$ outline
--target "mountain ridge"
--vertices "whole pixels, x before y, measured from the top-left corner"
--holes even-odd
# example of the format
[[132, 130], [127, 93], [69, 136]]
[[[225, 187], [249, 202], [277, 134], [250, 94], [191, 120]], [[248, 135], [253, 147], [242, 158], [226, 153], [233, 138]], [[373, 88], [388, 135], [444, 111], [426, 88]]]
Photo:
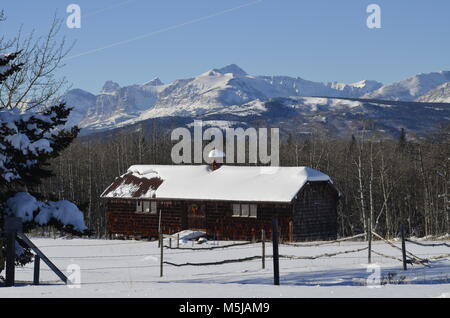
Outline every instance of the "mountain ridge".
[[[349, 84], [334, 82], [314, 82], [298, 77], [280, 76], [250, 75], [236, 64], [231, 64], [224, 67], [212, 69], [194, 77], [181, 79], [165, 84], [158, 78], [142, 84], [136, 84], [123, 87], [111, 80], [105, 82], [101, 92], [97, 95], [79, 89], [71, 90], [64, 97], [68, 105], [75, 108], [69, 124], [76, 124], [88, 131], [111, 129], [133, 124], [147, 119], [174, 116], [192, 118], [216, 112], [223, 114], [236, 112], [243, 113], [264, 108], [264, 104], [278, 98], [294, 98], [310, 97], [307, 101], [308, 105], [316, 102], [317, 116], [324, 111], [324, 104], [328, 107], [341, 107], [344, 103], [346, 108], [351, 109], [356, 103], [350, 99], [383, 100], [414, 102], [428, 102], [442, 100], [447, 101], [446, 97], [438, 96], [443, 92], [447, 93], [446, 81], [450, 83], [450, 72], [446, 71], [419, 74], [399, 82], [385, 85], [374, 80], [363, 80]], [[317, 99], [316, 96], [323, 96], [329, 100]], [[439, 90], [439, 86], [444, 86], [444, 90]], [[270, 116], [259, 112], [260, 116]], [[428, 97], [427, 93], [434, 93]]]

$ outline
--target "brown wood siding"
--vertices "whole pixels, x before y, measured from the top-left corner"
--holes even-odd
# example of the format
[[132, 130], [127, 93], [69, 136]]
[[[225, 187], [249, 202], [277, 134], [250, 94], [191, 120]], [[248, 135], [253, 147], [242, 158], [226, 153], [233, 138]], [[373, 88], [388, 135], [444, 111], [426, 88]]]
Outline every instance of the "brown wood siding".
[[[136, 200], [118, 199], [108, 199], [107, 216], [107, 227], [108, 233], [132, 237], [158, 237], [158, 230], [159, 218], [158, 214], [138, 213], [135, 212], [136, 208]], [[182, 228], [181, 224], [182, 210], [182, 206], [177, 202], [158, 202], [158, 213], [161, 208], [162, 212], [161, 226], [164, 233], [172, 233], [180, 231]]]
[[[289, 233], [289, 222], [293, 220], [291, 204], [257, 204], [257, 218], [237, 217], [232, 217], [232, 202], [214, 201], [203, 202], [179, 201], [158, 201], [158, 211], [162, 209], [162, 219], [161, 226], [164, 233], [171, 234], [188, 228], [206, 231], [209, 236], [222, 240], [259, 240], [261, 236], [261, 230], [265, 228], [266, 238], [270, 238], [272, 227], [272, 218], [279, 218], [279, 230], [282, 240], [288, 240], [292, 234]], [[108, 233], [132, 237], [158, 237], [158, 215], [136, 213], [136, 200], [124, 199], [108, 199], [107, 214], [107, 225]], [[199, 220], [196, 227], [189, 221], [188, 210], [194, 203], [206, 211], [204, 221]], [[203, 228], [200, 224], [204, 224]]]
[[321, 240], [335, 239], [337, 235], [337, 212], [336, 207], [338, 198], [338, 194], [332, 185], [326, 182], [311, 182], [303, 187], [294, 203], [294, 241]]
[[260, 240], [261, 236], [261, 230], [264, 229], [266, 234], [266, 238], [270, 238], [272, 230], [272, 218], [279, 218], [279, 231], [283, 240], [288, 240], [289, 236], [289, 223], [293, 218], [291, 204], [257, 204], [257, 218], [243, 217], [232, 217], [232, 207], [233, 203], [227, 202], [210, 202], [206, 204], [207, 206], [207, 230], [209, 235], [221, 240]]

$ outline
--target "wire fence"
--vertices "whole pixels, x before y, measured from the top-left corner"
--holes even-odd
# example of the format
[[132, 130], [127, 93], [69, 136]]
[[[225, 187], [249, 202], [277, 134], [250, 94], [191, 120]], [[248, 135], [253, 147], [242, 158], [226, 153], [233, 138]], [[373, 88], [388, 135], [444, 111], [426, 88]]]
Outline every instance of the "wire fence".
[[197, 251], [202, 250], [206, 250], [223, 249], [232, 247], [241, 246], [247, 245], [254, 244], [258, 243], [258, 241], [254, 242], [247, 242], [237, 243], [225, 245], [214, 246], [198, 248], [191, 247], [179, 247], [163, 246], [168, 249], [184, 250]]
[[[176, 247], [164, 246], [165, 249], [173, 250], [169, 255], [186, 254], [190, 252], [205, 252], [220, 249], [233, 248], [233, 250], [254, 249], [256, 244], [261, 244], [261, 241], [243, 242], [217, 246], [206, 246], [198, 248], [184, 247]], [[79, 259], [83, 260], [94, 259], [115, 259], [135, 257], [161, 256], [159, 251], [154, 253], [126, 254], [101, 255], [65, 256], [53, 256], [52, 259], [65, 259], [74, 260]], [[315, 243], [290, 243], [284, 242], [280, 244], [281, 246], [300, 247], [316, 247], [334, 244], [344, 242], [348, 242], [367, 235], [363, 233], [357, 235], [330, 241]], [[307, 259], [312, 260], [325, 257], [332, 257], [347, 254], [360, 252], [368, 249], [368, 247], [350, 250], [331, 253], [325, 253], [317, 255], [304, 256], [292, 255], [280, 255], [280, 258], [301, 259]], [[151, 243], [147, 242], [135, 241], [137, 242], [128, 242], [97, 244], [73, 244], [65, 245], [61, 244], [55, 245], [46, 245], [40, 246], [41, 248], [54, 247], [90, 247], [109, 246]], [[215, 262], [191, 263], [181, 264], [187, 266], [186, 264], [193, 266], [224, 264], [236, 262], [243, 262], [262, 257], [260, 256], [251, 256], [251, 257], [223, 260]], [[432, 247], [445, 246], [450, 247], [448, 243], [424, 243], [416, 242], [408, 239], [405, 241], [418, 245], [426, 247]], [[422, 263], [427, 260], [416, 255], [426, 256], [430, 255], [424, 253], [418, 254], [414, 254], [407, 252], [411, 258], [418, 260]], [[373, 233], [380, 239], [397, 250], [401, 251], [401, 248], [397, 247], [394, 242], [384, 239], [379, 234]], [[371, 249], [374, 254], [384, 257], [401, 261], [401, 258], [391, 256]], [[449, 257], [449, 254], [430, 257], [429, 259], [439, 259]], [[361, 241], [357, 244], [345, 244], [346, 247], [361, 246]], [[167, 265], [179, 266], [181, 265], [169, 262], [163, 262]], [[347, 258], [362, 258], [360, 256]], [[265, 257], [271, 257], [271, 254]], [[272, 241], [265, 241], [269, 243]]]
[[354, 240], [361, 237], [365, 237], [367, 235], [364, 233], [356, 235], [350, 237], [342, 238], [330, 241], [321, 242], [317, 243], [290, 243], [284, 242], [286, 243], [280, 243], [283, 245], [287, 245], [297, 247], [316, 247], [320, 246], [327, 245]]
[[94, 244], [65, 244], [47, 245], [43, 245], [39, 247], [42, 248], [51, 248], [62, 247], [66, 248], [73, 247], [91, 247], [112, 246], [122, 245], [143, 244], [148, 244], [153, 242], [151, 241], [141, 241], [121, 242], [117, 242], [111, 241], [110, 243]]
[[438, 247], [442, 246], [449, 247], [450, 249], [450, 244], [446, 243], [425, 243], [419, 242], [409, 239], [405, 239], [405, 241], [406, 241], [413, 244], [425, 247]]
[[[83, 267], [82, 271], [90, 272], [101, 271], [118, 271], [123, 270], [140, 271], [144, 269], [161, 269], [164, 264], [175, 268], [186, 267], [218, 266], [236, 263], [260, 263], [267, 259], [274, 259], [273, 254], [262, 251], [262, 246], [272, 241], [255, 241], [253, 242], [240, 242], [216, 246], [186, 247], [173, 247], [162, 244], [158, 251], [150, 251], [146, 253], [130, 253], [99, 255], [56, 255], [49, 258], [57, 260], [80, 260], [84, 261], [93, 260], [113, 260], [119, 262], [128, 262], [132, 264], [117, 264], [117, 266], [91, 266]], [[364, 233], [330, 241], [306, 243], [292, 243], [286, 242], [280, 243], [281, 249], [291, 248], [288, 253], [280, 253], [279, 260], [284, 262], [293, 261], [296, 267], [283, 266], [284, 270], [301, 268], [310, 270], [324, 269], [335, 270], [340, 266], [344, 269], [349, 269], [352, 264], [361, 264], [366, 256], [360, 252], [368, 252], [369, 248], [361, 238], [367, 239], [367, 234]], [[403, 262], [402, 258], [397, 256], [403, 250], [397, 246], [398, 242], [388, 240], [376, 233], [372, 233], [377, 240], [370, 250], [373, 254], [383, 258]], [[150, 248], [154, 248], [155, 241], [133, 241], [131, 242], [116, 242], [85, 244], [64, 244], [44, 245], [39, 248], [64, 247], [62, 248], [80, 247], [88, 249], [92, 247], [123, 246], [129, 245], [135, 247], [143, 244], [154, 243]], [[407, 263], [428, 266], [431, 261], [435, 261], [450, 257], [450, 254], [434, 255], [427, 253], [414, 253], [406, 251]], [[179, 256], [183, 255], [195, 257], [200, 252], [204, 261], [195, 262], [191, 261], [183, 262], [176, 262], [177, 258], [171, 260], [171, 256]], [[450, 247], [448, 243], [424, 243], [406, 239], [406, 242], [425, 248], [442, 247]], [[356, 261], [356, 263], [323, 264], [317, 261], [331, 258]], [[161, 264], [136, 264], [135, 258], [146, 258], [151, 256], [154, 261], [161, 261]], [[385, 251], [381, 252], [378, 248], [386, 244], [396, 251], [397, 255], [388, 255]], [[237, 257], [215, 260], [222, 253], [212, 253], [215, 251], [219, 251], [227, 249], [227, 255], [231, 256], [234, 252]], [[238, 254], [242, 250], [256, 251], [259, 249], [262, 254], [245, 256]], [[101, 282], [92, 281], [82, 284], [101, 284]], [[26, 271], [33, 271], [33, 267], [22, 267]], [[212, 279], [220, 276], [220, 272], [209, 277]], [[41, 271], [52, 271], [46, 268], [40, 268]], [[260, 274], [267, 278], [267, 271]], [[311, 250], [310, 255], [302, 255]], [[326, 249], [321, 253], [313, 253], [321, 250]], [[298, 263], [294, 261], [306, 261], [304, 263]], [[301, 251], [301, 256], [294, 251]], [[132, 282], [141, 282], [141, 280], [133, 280]], [[334, 251], [326, 251], [331, 247]], [[260, 275], [254, 272], [253, 271], [252, 275]], [[157, 280], [144, 282], [157, 282]], [[342, 247], [342, 250], [335, 250]], [[211, 257], [211, 261], [206, 259]]]

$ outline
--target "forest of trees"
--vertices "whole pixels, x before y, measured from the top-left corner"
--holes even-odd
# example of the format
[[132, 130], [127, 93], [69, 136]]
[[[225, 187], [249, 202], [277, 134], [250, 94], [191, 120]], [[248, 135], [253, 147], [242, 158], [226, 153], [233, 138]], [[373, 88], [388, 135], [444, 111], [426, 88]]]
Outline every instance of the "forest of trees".
[[[438, 235], [450, 232], [448, 189], [450, 185], [450, 167], [449, 126], [436, 129], [428, 136], [420, 141], [411, 141], [403, 130], [397, 140], [371, 136], [358, 133], [346, 139], [339, 139], [326, 136], [312, 135], [300, 137], [283, 136], [280, 146], [280, 161], [282, 166], [308, 166], [328, 174], [342, 195], [338, 208], [339, 236], [346, 236], [363, 232], [370, 220], [372, 229], [388, 237], [396, 237], [399, 233], [402, 223], [409, 235], [419, 236]], [[144, 133], [142, 129], [123, 131], [112, 135], [78, 139], [58, 158], [52, 161], [51, 165], [56, 176], [44, 182], [38, 190], [56, 199], [66, 199], [77, 203], [85, 213], [88, 226], [99, 237], [105, 236], [105, 202], [99, 198], [103, 190], [118, 176], [125, 173], [129, 166], [136, 164], [172, 164], [170, 156], [173, 143], [170, 139], [170, 130], [155, 127], [145, 127], [151, 134]]]

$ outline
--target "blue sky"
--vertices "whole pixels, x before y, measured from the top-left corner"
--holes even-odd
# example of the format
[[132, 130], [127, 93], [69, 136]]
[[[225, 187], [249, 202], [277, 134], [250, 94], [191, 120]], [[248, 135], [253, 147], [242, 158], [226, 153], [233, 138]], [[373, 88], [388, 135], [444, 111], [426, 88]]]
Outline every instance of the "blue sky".
[[[56, 0], [28, 1], [26, 0], [3, 1], [1, 6], [9, 19], [0, 24], [1, 35], [14, 36], [21, 24], [25, 32], [35, 29], [38, 35], [46, 31], [55, 12], [62, 18], [67, 18], [66, 8], [71, 2], [81, 6], [81, 29], [70, 29], [64, 26], [62, 32], [68, 39], [77, 41], [62, 72], [74, 86], [97, 93], [105, 81], [111, 79], [122, 85], [145, 82], [159, 76], [164, 82], [197, 75], [211, 69], [235, 63], [252, 75], [290, 75], [316, 81], [354, 82], [363, 79], [373, 79], [388, 83], [422, 72], [450, 70], [450, 0], [370, 0], [262, 0], [257, 2], [250, 0], [158, 0], [74, 0], [70, 1]], [[380, 5], [382, 12], [382, 29], [368, 29], [366, 25], [366, 7], [372, 3]], [[118, 45], [96, 51], [91, 51], [141, 36], [147, 36]]]

